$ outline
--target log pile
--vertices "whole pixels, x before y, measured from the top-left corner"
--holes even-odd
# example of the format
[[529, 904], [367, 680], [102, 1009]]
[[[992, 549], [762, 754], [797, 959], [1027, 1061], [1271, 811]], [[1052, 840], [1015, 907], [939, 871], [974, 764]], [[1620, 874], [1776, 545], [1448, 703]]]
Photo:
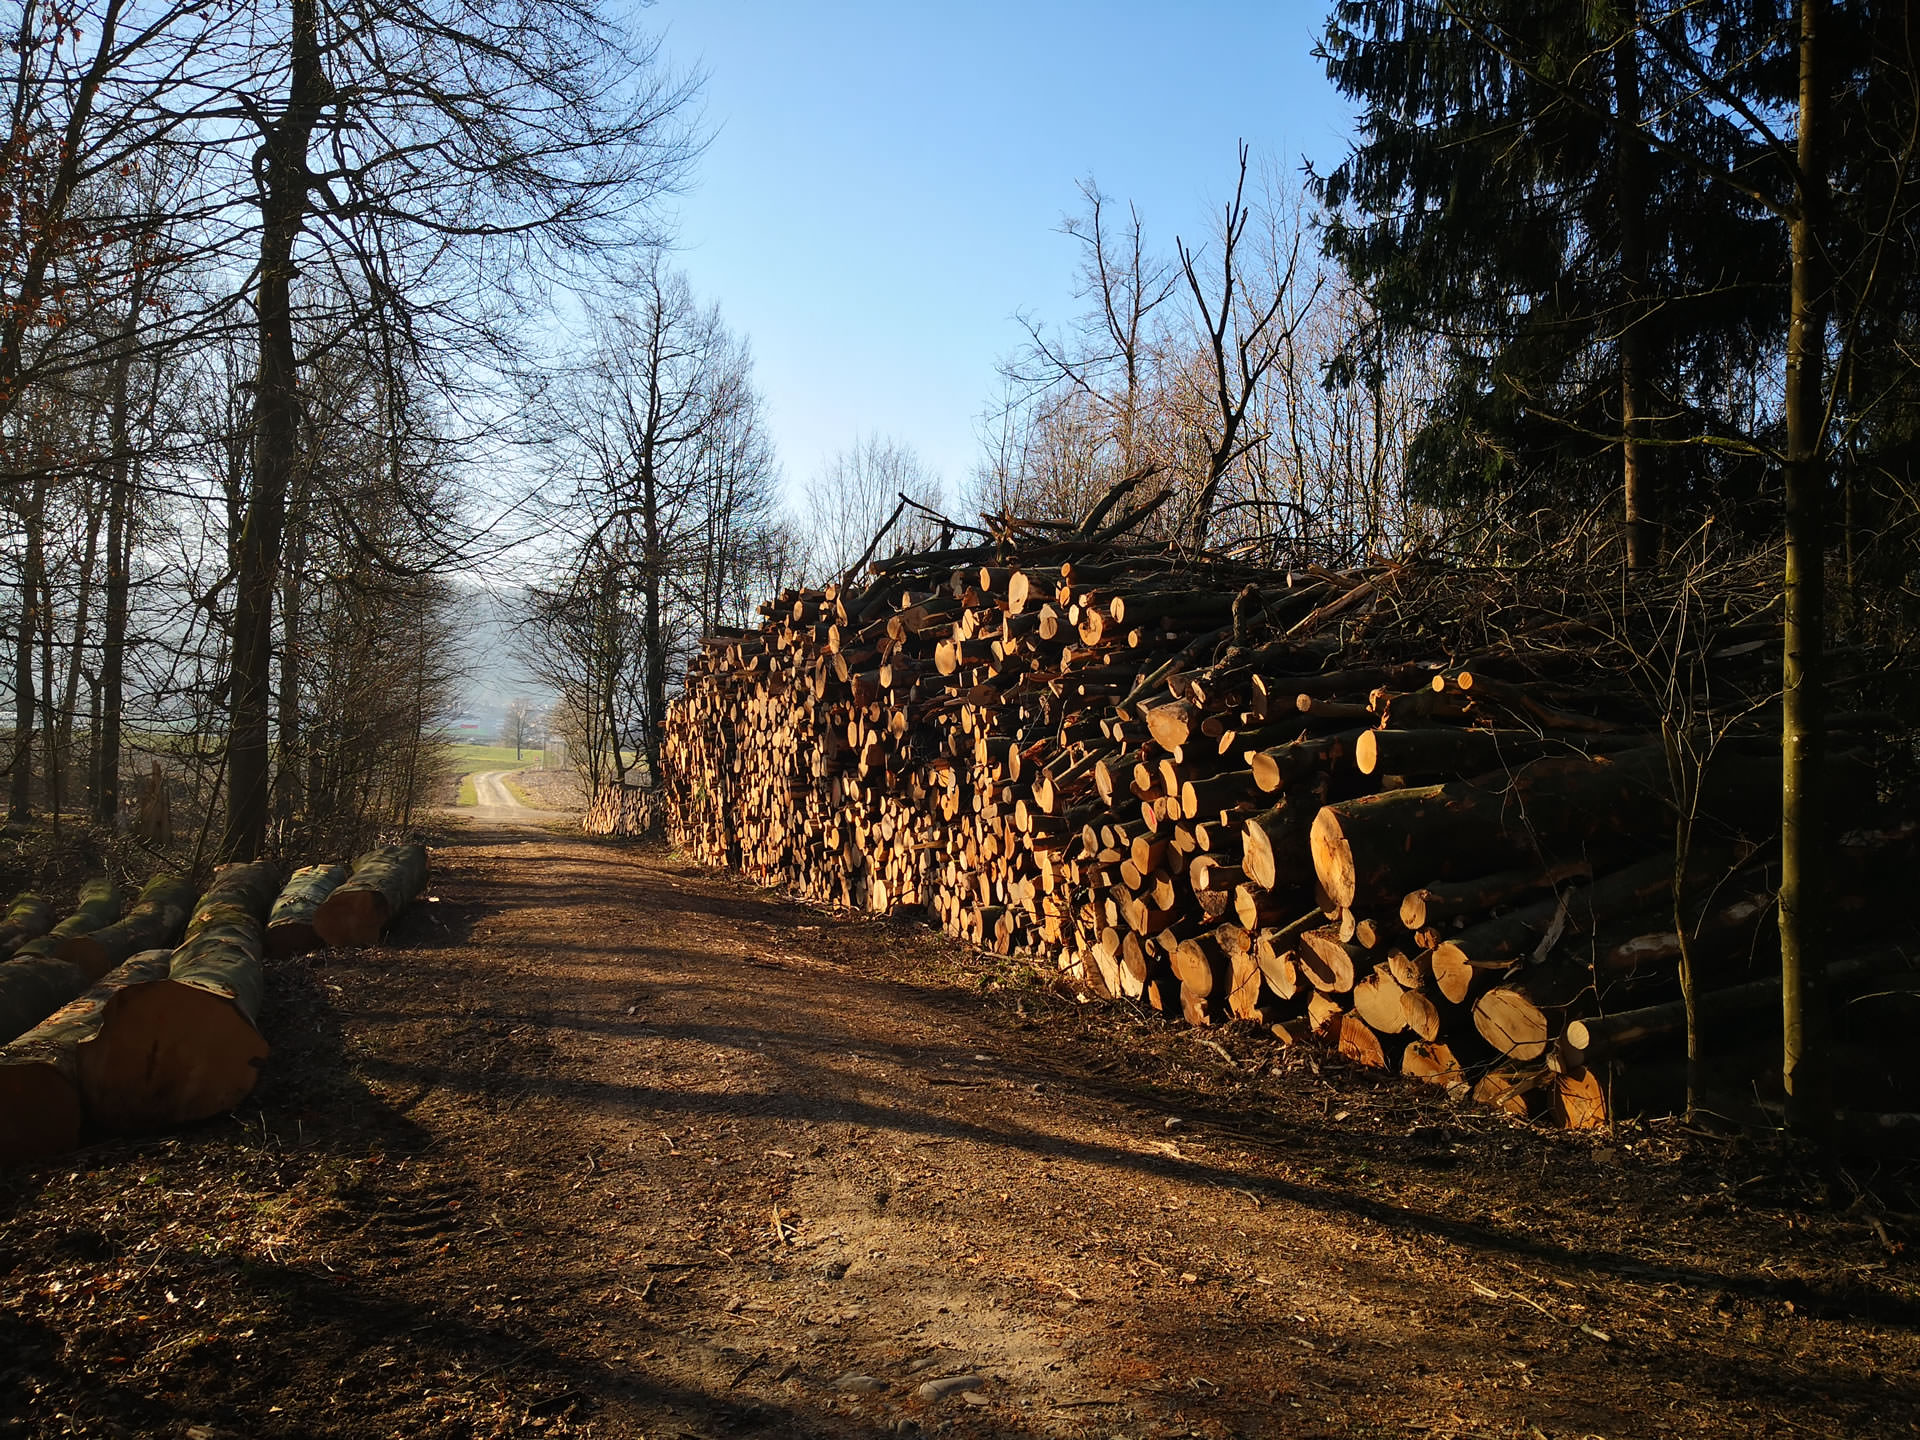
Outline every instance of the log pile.
[[632, 838], [640, 838], [660, 834], [665, 827], [665, 814], [658, 792], [652, 789], [616, 784], [602, 786], [590, 803], [582, 819], [582, 832], [593, 835]]
[[[1576, 1025], [1674, 1000], [1684, 931], [1698, 986], [1761, 984], [1778, 959], [1771, 927], [1779, 764], [1765, 722], [1726, 728], [1706, 769], [1681, 764], [1655, 713], [1576, 645], [1556, 616], [1513, 617], [1498, 647], [1452, 654], [1405, 618], [1408, 591], [1435, 589], [1434, 566], [1278, 572], [1121, 542], [1099, 507], [1080, 527], [881, 561], [864, 584], [782, 593], [757, 628], [708, 636], [666, 721], [664, 786], [670, 838], [694, 857], [819, 901], [879, 914], [920, 911], [951, 934], [999, 955], [1022, 954], [1087, 995], [1136, 1001], [1197, 1026], [1250, 1021], [1287, 1044], [1311, 1041], [1527, 1116], [1581, 1128], [1607, 1120], [1610, 1070], [1627, 1052], [1582, 1046]], [[1848, 754], [1834, 764], [1832, 812], [1852, 828], [1855, 939], [1871, 936], [1877, 880], [1914, 858], [1913, 827], [1870, 828], [1872, 770]], [[1731, 698], [1765, 689], [1774, 631], [1763, 617], [1716, 664], [1714, 682]], [[1677, 865], [1675, 783], [1687, 797], [1687, 860]]]
[[[77, 1146], [89, 1134], [137, 1134], [203, 1119], [230, 1109], [250, 1092], [269, 1049], [258, 1025], [267, 983], [265, 956], [303, 953], [320, 943], [314, 921], [327, 900], [357, 881], [357, 892], [335, 915], [344, 933], [374, 937], [423, 885], [428, 857], [418, 845], [389, 847], [362, 855], [351, 873], [346, 865], [314, 865], [298, 871], [283, 889], [281, 868], [269, 861], [222, 867], [198, 897], [181, 879], [163, 875], [151, 880], [122, 917], [120, 892], [106, 879], [87, 883], [75, 913], [0, 966], [0, 1043], [0, 1162], [45, 1157]], [[48, 931], [49, 909], [38, 897], [21, 896], [8, 913], [20, 929]], [[140, 940], [156, 943], [128, 954]]]

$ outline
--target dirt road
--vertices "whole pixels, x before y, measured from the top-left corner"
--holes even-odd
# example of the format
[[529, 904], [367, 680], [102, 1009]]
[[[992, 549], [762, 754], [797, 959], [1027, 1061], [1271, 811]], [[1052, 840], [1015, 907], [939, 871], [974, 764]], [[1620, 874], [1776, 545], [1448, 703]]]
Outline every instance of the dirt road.
[[1666, 1132], [1602, 1144], [1536, 1134], [1242, 1033], [1198, 1034], [1053, 996], [1013, 967], [987, 969], [915, 926], [840, 920], [644, 850], [475, 829], [437, 851], [433, 894], [384, 949], [317, 956], [277, 972], [271, 1069], [246, 1113], [142, 1146], [108, 1146], [0, 1183], [0, 1435], [726, 1437], [730, 1436], [1409, 1437], [1863, 1436], [1920, 1434], [1920, 1295], [1896, 1214], [1809, 1206], [1805, 1180], [1780, 1166], [1721, 1172], [1728, 1155]]
[[476, 796], [476, 805], [459, 809], [456, 813], [480, 825], [493, 826], [541, 826], [571, 818], [563, 813], [537, 809], [522, 803], [506, 782], [506, 777], [516, 772], [501, 770], [471, 774]]

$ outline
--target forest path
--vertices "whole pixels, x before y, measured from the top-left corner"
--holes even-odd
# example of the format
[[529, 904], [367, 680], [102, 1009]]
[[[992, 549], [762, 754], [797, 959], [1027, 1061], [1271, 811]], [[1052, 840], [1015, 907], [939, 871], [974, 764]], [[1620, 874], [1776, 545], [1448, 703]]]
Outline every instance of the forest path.
[[430, 894], [382, 949], [315, 955], [280, 972], [269, 1027], [277, 1052], [249, 1112], [183, 1138], [96, 1150], [0, 1190], [0, 1394], [32, 1395], [23, 1434], [783, 1436], [1340, 1437], [1838, 1436], [1920, 1434], [1920, 1287], [1862, 1219], [1805, 1212], [1788, 1173], [1730, 1187], [1687, 1146], [1651, 1137], [1612, 1146], [1527, 1130], [1241, 1032], [1198, 1034], [1071, 1002], [984, 966], [923, 927], [836, 917], [646, 849], [540, 832], [470, 827], [436, 848]]
[[565, 813], [538, 809], [522, 803], [505, 781], [515, 771], [497, 770], [470, 774], [475, 787], [476, 805], [456, 808], [452, 813], [485, 826], [540, 826], [573, 819]]

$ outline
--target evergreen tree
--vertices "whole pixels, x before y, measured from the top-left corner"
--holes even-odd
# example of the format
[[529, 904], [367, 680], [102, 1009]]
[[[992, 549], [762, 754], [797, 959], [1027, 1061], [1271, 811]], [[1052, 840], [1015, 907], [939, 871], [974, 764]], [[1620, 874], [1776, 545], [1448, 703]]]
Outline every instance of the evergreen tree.
[[1654, 525], [1706, 500], [1748, 499], [1765, 487], [1763, 467], [1736, 449], [1675, 449], [1701, 437], [1746, 433], [1777, 358], [1784, 321], [1785, 238], [1764, 205], [1714, 177], [1754, 166], [1757, 142], [1669, 54], [1684, 18], [1650, 19], [1630, 6], [1537, 6], [1509, 0], [1343, 0], [1331, 17], [1323, 50], [1333, 82], [1361, 105], [1359, 144], [1316, 188], [1330, 212], [1326, 246], [1364, 287], [1388, 331], [1440, 338], [1451, 370], [1431, 421], [1413, 443], [1412, 481], [1423, 496], [1445, 504], [1522, 490], [1526, 504], [1588, 502], [1620, 489], [1636, 561], [1651, 556]]

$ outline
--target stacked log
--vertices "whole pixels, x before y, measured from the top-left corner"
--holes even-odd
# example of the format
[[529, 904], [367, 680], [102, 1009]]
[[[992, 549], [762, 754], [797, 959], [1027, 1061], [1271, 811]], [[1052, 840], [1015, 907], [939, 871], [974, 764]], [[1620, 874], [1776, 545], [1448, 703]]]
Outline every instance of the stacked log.
[[610, 783], [600, 789], [589, 804], [582, 820], [582, 832], [593, 835], [630, 838], [639, 838], [661, 834], [665, 824], [665, 816], [658, 792], [653, 789]]
[[1350, 642], [1404, 578], [1399, 567], [1276, 572], [1109, 543], [1095, 515], [1074, 534], [900, 557], [874, 565], [869, 583], [782, 593], [757, 628], [709, 635], [669, 713], [664, 744], [669, 837], [695, 858], [820, 901], [875, 913], [922, 912], [950, 933], [997, 954], [1022, 954], [1089, 996], [1134, 1000], [1197, 1026], [1252, 1021], [1286, 1044], [1315, 1037], [1364, 1065], [1394, 1069], [1526, 1115], [1581, 1127], [1607, 1117], [1604, 1080], [1564, 1043], [1571, 1022], [1675, 996], [1681, 920], [1708, 984], [1745, 984], [1765, 972], [1779, 773], [1757, 729], [1688, 783], [1691, 860], [1676, 866], [1672, 765], [1656, 721], [1616, 685], [1579, 683], [1559, 632], [1530, 652], [1524, 637], [1486, 661], [1360, 658]]
[[424, 886], [428, 870], [427, 851], [418, 844], [381, 847], [355, 858], [351, 876], [325, 896], [313, 913], [312, 922], [316, 934], [329, 947], [372, 946]]

